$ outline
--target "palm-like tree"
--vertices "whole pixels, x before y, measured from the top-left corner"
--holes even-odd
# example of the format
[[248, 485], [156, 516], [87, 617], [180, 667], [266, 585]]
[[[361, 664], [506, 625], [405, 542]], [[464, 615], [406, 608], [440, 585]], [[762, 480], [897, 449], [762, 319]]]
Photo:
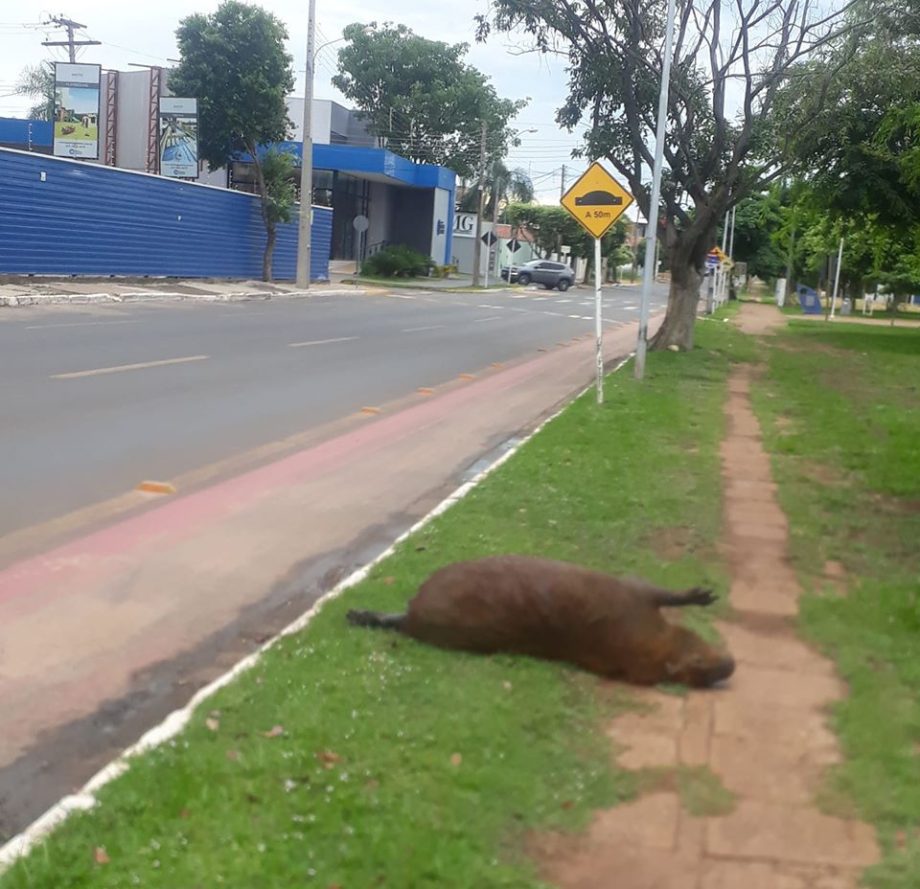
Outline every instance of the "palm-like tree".
[[[510, 202], [530, 203], [534, 197], [533, 183], [525, 171], [518, 168], [510, 170], [500, 161], [495, 161], [487, 171], [485, 178], [485, 207], [484, 214], [487, 219], [494, 218], [496, 206], [500, 207]], [[478, 189], [475, 183], [466, 188], [460, 200], [460, 211], [476, 213], [478, 209]]]
[[49, 62], [45, 62], [38, 65], [28, 66], [22, 70], [14, 90], [17, 95], [27, 96], [37, 102], [28, 110], [28, 117], [33, 120], [53, 121], [55, 110], [55, 86], [53, 65]]

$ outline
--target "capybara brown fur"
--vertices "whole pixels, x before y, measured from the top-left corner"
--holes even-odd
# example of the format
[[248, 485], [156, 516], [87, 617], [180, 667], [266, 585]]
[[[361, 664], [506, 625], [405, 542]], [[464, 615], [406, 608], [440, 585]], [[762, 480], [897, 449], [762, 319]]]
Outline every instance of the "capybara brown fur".
[[734, 671], [734, 659], [708, 644], [694, 632], [665, 620], [660, 608], [711, 604], [715, 599], [710, 591], [698, 588], [676, 593], [634, 579], [622, 579], [565, 562], [524, 556], [506, 555], [450, 564], [436, 571], [422, 584], [403, 615], [351, 610], [347, 620], [358, 626], [394, 629], [418, 641], [445, 648], [481, 653], [510, 653], [567, 662], [594, 673], [644, 686], [665, 682], [705, 688], [729, 677]]

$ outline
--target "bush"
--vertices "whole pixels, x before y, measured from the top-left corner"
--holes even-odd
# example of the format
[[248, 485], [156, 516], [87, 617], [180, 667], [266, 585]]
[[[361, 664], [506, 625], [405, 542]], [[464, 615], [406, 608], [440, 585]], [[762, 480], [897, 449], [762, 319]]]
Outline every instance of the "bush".
[[408, 247], [401, 245], [387, 246], [366, 259], [362, 268], [362, 274], [370, 276], [393, 277], [415, 277], [419, 275], [427, 275], [430, 271], [434, 264], [430, 258]]

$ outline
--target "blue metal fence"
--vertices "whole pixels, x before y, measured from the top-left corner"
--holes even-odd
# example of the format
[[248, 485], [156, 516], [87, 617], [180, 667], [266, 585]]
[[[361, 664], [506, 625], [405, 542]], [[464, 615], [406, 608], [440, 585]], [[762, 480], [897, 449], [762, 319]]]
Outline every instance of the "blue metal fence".
[[[243, 193], [0, 147], [0, 274], [42, 274], [254, 278], [260, 277], [265, 236], [257, 198]], [[332, 227], [332, 210], [314, 207], [311, 278], [316, 281], [328, 280]], [[291, 223], [279, 226], [273, 266], [276, 280], [294, 279], [296, 267], [297, 215]]]

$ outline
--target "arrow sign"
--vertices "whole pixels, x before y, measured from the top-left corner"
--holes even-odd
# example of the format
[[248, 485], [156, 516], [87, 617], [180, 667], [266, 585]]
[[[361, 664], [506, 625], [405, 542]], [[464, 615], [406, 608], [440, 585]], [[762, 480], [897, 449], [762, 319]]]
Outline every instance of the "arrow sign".
[[498, 239], [493, 232], [488, 232], [482, 235], [481, 239], [484, 244], [489, 247], [493, 246], [498, 240]]

